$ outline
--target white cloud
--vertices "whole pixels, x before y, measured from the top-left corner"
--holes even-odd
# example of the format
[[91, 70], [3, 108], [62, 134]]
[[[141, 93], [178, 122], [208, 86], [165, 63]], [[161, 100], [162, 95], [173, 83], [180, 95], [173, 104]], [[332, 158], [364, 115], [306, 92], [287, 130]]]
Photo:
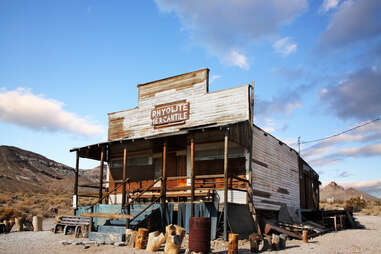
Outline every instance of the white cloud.
[[334, 14], [326, 30], [322, 35], [320, 42], [322, 48], [331, 49], [340, 48], [359, 41], [368, 41], [371, 39], [379, 37], [381, 30], [381, 21], [380, 17], [381, 5], [381, 1], [377, 0], [347, 0], [342, 3]]
[[63, 108], [63, 103], [51, 99], [47, 99], [40, 95], [34, 95], [29, 89], [19, 88], [12, 91], [0, 90], [0, 121], [16, 124], [25, 127], [37, 130], [58, 131], [62, 131], [84, 135], [90, 135], [101, 134], [105, 131], [102, 126], [97, 125], [90, 123], [87, 119], [80, 117], [73, 113], [65, 111]]
[[155, 0], [159, 10], [165, 13], [174, 13], [179, 19], [183, 28], [190, 36], [195, 43], [207, 49], [209, 53], [217, 57], [223, 62], [244, 69], [249, 69], [249, 63], [248, 56], [242, 53], [251, 44], [260, 40], [269, 38], [277, 34], [280, 27], [289, 23], [298, 15], [305, 10], [308, 4], [308, 0], [290, 0], [286, 1], [270, 0], [228, 0], [224, 1], [216, 0], [210, 0], [206, 1], [200, 0], [185, 1], [167, 0]]
[[334, 9], [339, 5], [340, 0], [324, 0], [322, 4], [322, 8], [321, 6], [322, 11], [328, 12], [329, 10]]
[[273, 45], [274, 50], [278, 53], [285, 57], [286, 56], [290, 55], [292, 53], [296, 52], [297, 48], [298, 48], [297, 44], [293, 42], [293, 40], [289, 37], [285, 37], [275, 42]]
[[236, 50], [230, 50], [232, 51], [228, 54], [224, 56], [224, 59], [227, 63], [229, 65], [237, 66], [241, 68], [242, 69], [248, 70], [250, 67], [249, 63], [248, 65], [247, 57]]
[[[309, 160], [313, 166], [326, 166], [334, 164], [348, 158], [363, 157], [381, 156], [381, 121], [377, 121], [361, 127], [350, 132], [325, 140], [317, 143], [307, 148], [302, 150], [302, 156]], [[355, 126], [349, 126], [348, 129], [355, 127]], [[364, 123], [357, 125], [358, 126], [369, 122], [364, 122]]]
[[381, 70], [369, 67], [356, 70], [348, 74], [341, 80], [340, 80], [335, 84], [325, 88], [320, 92], [319, 96], [322, 101], [323, 105], [327, 107], [332, 112], [342, 119], [354, 119], [363, 120], [375, 118], [381, 114], [381, 88], [380, 84], [381, 76]]
[[223, 76], [219, 75], [212, 75], [210, 79], [210, 83], [212, 83], [216, 80], [221, 78]]

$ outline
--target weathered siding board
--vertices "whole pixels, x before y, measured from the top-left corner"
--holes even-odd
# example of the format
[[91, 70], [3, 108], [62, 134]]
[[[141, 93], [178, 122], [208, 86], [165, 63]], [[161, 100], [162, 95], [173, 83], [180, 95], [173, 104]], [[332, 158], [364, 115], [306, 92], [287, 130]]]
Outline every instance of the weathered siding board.
[[[248, 85], [227, 89], [209, 93], [207, 88], [208, 80], [203, 78], [208, 77], [205, 70], [198, 73], [196, 71], [196, 75], [182, 81], [181, 77], [176, 77], [176, 82], [172, 83], [170, 79], [139, 86], [139, 99], [138, 108], [109, 114], [109, 140], [124, 138], [137, 138], [178, 131], [182, 128], [191, 127], [208, 124], [216, 124], [221, 125], [249, 120], [249, 92]], [[156, 129], [152, 127], [151, 110], [157, 105], [174, 102], [181, 100], [186, 100], [190, 105], [190, 113], [189, 118], [185, 124]], [[119, 121], [114, 119], [123, 119], [123, 125], [121, 130]], [[184, 87], [181, 86], [182, 82], [188, 82]], [[189, 85], [189, 79], [193, 80]]]
[[[266, 133], [255, 126], [253, 128], [253, 152], [252, 169], [254, 196], [254, 201], [256, 208], [263, 209], [279, 210], [281, 204], [287, 204], [285, 205], [300, 208], [299, 180], [298, 157], [297, 153], [286, 145], [270, 135], [263, 135]], [[267, 167], [255, 162], [254, 160], [261, 162], [262, 164], [266, 164]]]

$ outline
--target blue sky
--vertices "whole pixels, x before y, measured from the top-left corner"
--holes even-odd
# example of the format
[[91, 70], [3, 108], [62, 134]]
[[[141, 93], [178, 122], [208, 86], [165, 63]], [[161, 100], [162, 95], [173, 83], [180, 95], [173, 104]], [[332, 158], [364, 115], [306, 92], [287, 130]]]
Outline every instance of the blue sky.
[[[107, 113], [135, 107], [137, 103], [137, 84], [208, 67], [211, 71], [211, 91], [249, 83], [255, 79], [255, 123], [289, 144], [294, 144], [299, 136], [304, 141], [328, 136], [381, 116], [381, 2], [372, 0], [329, 0], [319, 1], [293, 0], [185, 1], [158, 0], [154, 1], [0, 1], [0, 144], [17, 146], [40, 154], [73, 167], [75, 156], [69, 152], [69, 148], [100, 142], [107, 138]], [[302, 154], [319, 173], [323, 182], [333, 180], [381, 195], [381, 120], [332, 139], [302, 146]], [[92, 167], [97, 163], [83, 160], [81, 167]]]

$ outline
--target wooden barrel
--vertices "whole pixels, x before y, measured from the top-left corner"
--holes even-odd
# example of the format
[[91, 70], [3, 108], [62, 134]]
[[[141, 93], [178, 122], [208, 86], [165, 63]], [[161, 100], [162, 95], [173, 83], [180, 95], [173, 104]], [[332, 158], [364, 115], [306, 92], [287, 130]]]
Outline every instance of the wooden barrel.
[[205, 254], [210, 252], [210, 245], [211, 223], [210, 218], [198, 217], [190, 217], [189, 222], [189, 251], [200, 252]]

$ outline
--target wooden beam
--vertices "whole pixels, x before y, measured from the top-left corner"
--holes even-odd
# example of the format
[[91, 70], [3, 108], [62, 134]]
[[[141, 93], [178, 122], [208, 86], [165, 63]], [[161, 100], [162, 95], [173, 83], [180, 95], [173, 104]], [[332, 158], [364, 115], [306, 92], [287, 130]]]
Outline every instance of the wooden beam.
[[114, 214], [96, 213], [82, 213], [81, 216], [86, 217], [106, 218], [113, 219], [132, 219], [134, 216], [127, 214]]
[[224, 240], [227, 241], [228, 239], [227, 224], [228, 224], [227, 220], [228, 200], [228, 130], [225, 130], [224, 145]]
[[76, 154], [76, 160], [75, 177], [74, 188], [75, 204], [75, 208], [74, 213], [77, 211], [75, 211], [78, 207], [78, 185], [79, 169], [79, 152], [77, 149]]
[[[83, 184], [78, 184], [78, 187], [84, 188], [88, 188], [99, 189], [99, 186], [97, 185]], [[105, 189], [105, 187], [102, 188]]]
[[166, 186], [167, 180], [166, 175], [167, 157], [166, 159], [167, 153], [167, 145], [166, 140], [163, 144], [162, 159], [162, 173], [161, 192], [160, 194], [161, 198], [162, 217], [162, 221], [164, 228], [166, 225], [165, 221], [166, 215], [165, 217], [166, 211]]
[[191, 137], [190, 144], [190, 160], [191, 186], [191, 217], [194, 217], [194, 203], [195, 185], [195, 179], [194, 162], [194, 139], [195, 138]]
[[101, 151], [100, 160], [100, 168], [99, 175], [100, 179], [99, 186], [99, 203], [102, 203], [103, 197], [103, 182], [104, 166], [104, 146], [103, 146]]
[[265, 234], [270, 234], [268, 233], [272, 230], [276, 231], [280, 233], [282, 233], [294, 238], [302, 240], [302, 236], [301, 235], [284, 229], [274, 225], [267, 223], [265, 227]]

